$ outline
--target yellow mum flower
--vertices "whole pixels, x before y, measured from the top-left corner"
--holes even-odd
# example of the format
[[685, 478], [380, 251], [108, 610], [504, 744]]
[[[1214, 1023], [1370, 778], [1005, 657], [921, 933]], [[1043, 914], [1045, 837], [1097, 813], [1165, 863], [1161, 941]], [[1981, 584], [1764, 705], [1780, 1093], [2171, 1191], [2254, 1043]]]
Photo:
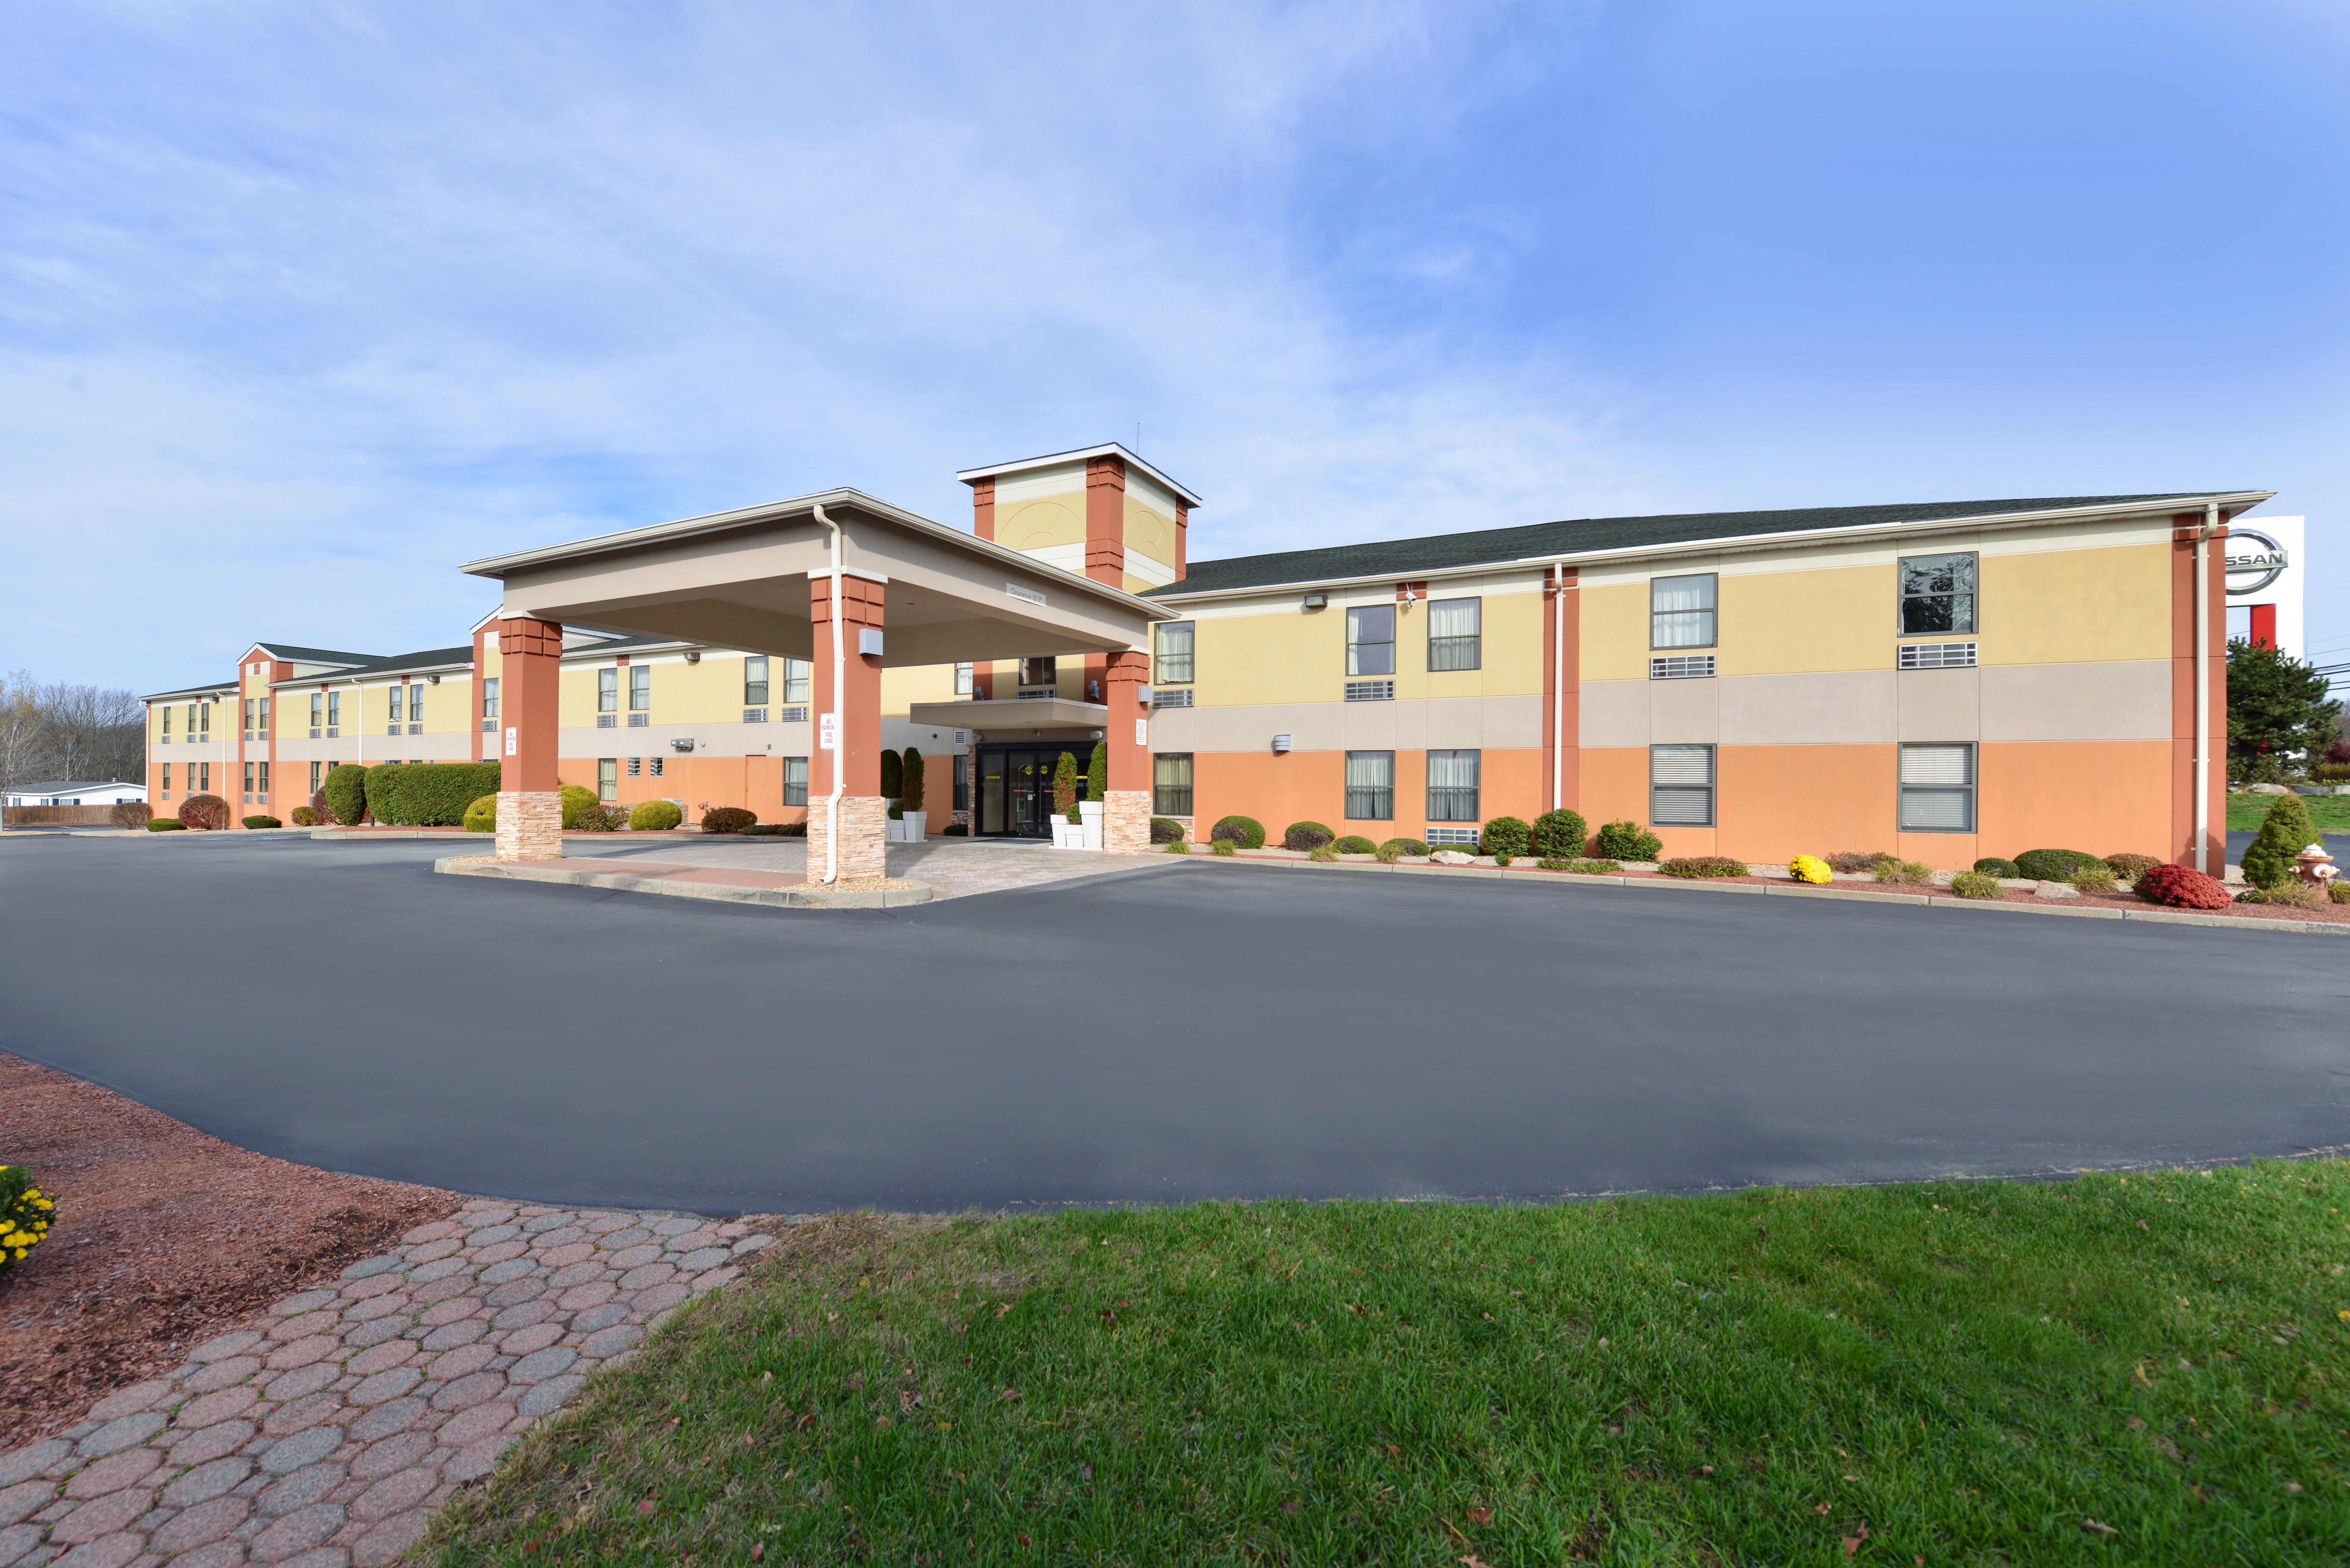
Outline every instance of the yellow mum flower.
[[1789, 871], [1795, 879], [1808, 884], [1824, 885], [1831, 882], [1833, 878], [1831, 868], [1817, 857], [1806, 855], [1797, 855], [1789, 863]]

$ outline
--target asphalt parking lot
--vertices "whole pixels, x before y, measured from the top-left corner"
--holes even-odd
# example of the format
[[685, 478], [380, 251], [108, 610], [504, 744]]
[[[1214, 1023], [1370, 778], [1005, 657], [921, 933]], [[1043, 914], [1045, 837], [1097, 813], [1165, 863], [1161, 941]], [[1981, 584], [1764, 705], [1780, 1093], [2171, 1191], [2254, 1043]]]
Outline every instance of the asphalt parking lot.
[[237, 1144], [315, 1165], [538, 1201], [746, 1211], [860, 1206], [929, 1210], [1277, 1195], [1541, 1199], [1603, 1191], [2054, 1171], [2091, 1165], [2230, 1158], [2350, 1145], [2350, 942], [2326, 938], [1921, 908], [1365, 877], [1150, 859], [1126, 873], [884, 913], [777, 910], [432, 876], [442, 844], [22, 837], [0, 843], [0, 1047], [109, 1085]]

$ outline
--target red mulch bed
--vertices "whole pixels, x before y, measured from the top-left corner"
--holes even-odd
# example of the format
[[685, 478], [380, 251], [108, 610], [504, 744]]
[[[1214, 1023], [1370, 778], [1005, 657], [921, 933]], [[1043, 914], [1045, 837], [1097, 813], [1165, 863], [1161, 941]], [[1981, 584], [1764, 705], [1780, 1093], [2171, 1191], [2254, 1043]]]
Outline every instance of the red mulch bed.
[[0, 1282], [0, 1452], [78, 1423], [99, 1397], [175, 1365], [186, 1351], [284, 1296], [333, 1277], [411, 1228], [452, 1215], [463, 1199], [439, 1189], [328, 1172], [241, 1150], [117, 1094], [0, 1052], [0, 1105], [8, 1107], [0, 1163], [22, 1165], [57, 1205], [48, 1238]]

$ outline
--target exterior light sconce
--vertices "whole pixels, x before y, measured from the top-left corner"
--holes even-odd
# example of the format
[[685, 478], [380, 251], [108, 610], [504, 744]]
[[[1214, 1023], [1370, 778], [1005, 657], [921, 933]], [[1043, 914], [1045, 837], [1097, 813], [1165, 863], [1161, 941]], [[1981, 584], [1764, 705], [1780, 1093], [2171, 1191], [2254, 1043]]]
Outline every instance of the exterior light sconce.
[[868, 627], [858, 628], [857, 652], [861, 656], [882, 657], [884, 652], [884, 634], [882, 628]]
[[1284, 732], [1274, 734], [1272, 739], [1272, 751], [1276, 753], [1288, 753], [1292, 749], [1292, 737], [1290, 733]]
[[1147, 684], [1140, 684], [1135, 687], [1139, 705], [1147, 708], [1151, 705], [1153, 699], [1152, 688]]
[[684, 660], [689, 664], [699, 664], [702, 655], [699, 649], [687, 650], [684, 656]]
[[1097, 729], [1090, 732], [1090, 738], [1097, 742], [1105, 740], [1107, 732], [1104, 730]]
[[1327, 600], [1326, 595], [1322, 593], [1312, 593], [1305, 596], [1302, 602], [1304, 610], [1312, 611], [1318, 611], [1326, 607]]
[[436, 686], [442, 683], [442, 676], [438, 674], [432, 674], [427, 677], [428, 684]]

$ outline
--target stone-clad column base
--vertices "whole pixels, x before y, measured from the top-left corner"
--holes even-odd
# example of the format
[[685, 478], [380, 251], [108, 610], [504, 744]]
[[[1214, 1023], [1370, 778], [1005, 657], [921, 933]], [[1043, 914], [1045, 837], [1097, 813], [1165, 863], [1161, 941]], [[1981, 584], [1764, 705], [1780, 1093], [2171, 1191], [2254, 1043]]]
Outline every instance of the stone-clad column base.
[[[843, 883], [886, 877], [886, 848], [887, 797], [843, 796], [839, 808], [841, 847], [837, 877]], [[827, 822], [824, 796], [812, 795], [809, 804], [806, 877], [811, 886], [819, 884], [827, 865]]]
[[560, 793], [554, 791], [502, 791], [497, 794], [495, 854], [498, 860], [558, 858], [562, 857]]
[[1130, 854], [1149, 853], [1151, 847], [1149, 831], [1151, 795], [1149, 791], [1125, 791], [1111, 789], [1104, 793], [1103, 850], [1107, 853]]

